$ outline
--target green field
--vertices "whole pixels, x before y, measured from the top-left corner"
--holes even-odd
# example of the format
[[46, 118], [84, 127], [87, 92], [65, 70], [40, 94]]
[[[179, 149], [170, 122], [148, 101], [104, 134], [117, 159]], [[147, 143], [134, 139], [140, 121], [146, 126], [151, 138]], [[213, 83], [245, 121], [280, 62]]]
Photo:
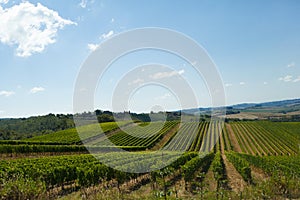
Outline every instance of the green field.
[[101, 128], [104, 132], [99, 132], [99, 124], [92, 124], [78, 127], [80, 134], [80, 136], [78, 133], [76, 129], [76, 128], [69, 129], [56, 132], [27, 139], [24, 141], [44, 142], [48, 142], [67, 143], [71, 144], [80, 143], [82, 139], [83, 140], [102, 134], [103, 134], [109, 131], [115, 130], [118, 128], [118, 124], [120, 125], [121, 126], [130, 123], [125, 121], [126, 122], [119, 122], [118, 123], [113, 122], [101, 123]]
[[[18, 141], [0, 141], [0, 149], [2, 159], [0, 163], [0, 195], [2, 199], [47, 199], [62, 196], [66, 199], [81, 199], [83, 194], [89, 199], [177, 199], [238, 199], [242, 197], [246, 199], [300, 199], [300, 158], [299, 154], [300, 134], [300, 122], [245, 121], [224, 123], [218, 122], [189, 122], [181, 123], [174, 121], [167, 122], [143, 123], [130, 124], [124, 121], [121, 128], [112, 122], [100, 124], [104, 132], [98, 133], [95, 128], [98, 124], [87, 125], [80, 127], [83, 132], [82, 139], [87, 141], [88, 148], [95, 148], [95, 155], [86, 154], [87, 150], [82, 146], [76, 129], [70, 129]], [[135, 151], [130, 154], [118, 152], [105, 152], [113, 144], [123, 149]], [[134, 169], [153, 171], [135, 173], [129, 172]], [[160, 169], [157, 168], [168, 162], [172, 163]], [[164, 149], [164, 152], [157, 152], [152, 149]], [[177, 155], [179, 160], [171, 160]]]

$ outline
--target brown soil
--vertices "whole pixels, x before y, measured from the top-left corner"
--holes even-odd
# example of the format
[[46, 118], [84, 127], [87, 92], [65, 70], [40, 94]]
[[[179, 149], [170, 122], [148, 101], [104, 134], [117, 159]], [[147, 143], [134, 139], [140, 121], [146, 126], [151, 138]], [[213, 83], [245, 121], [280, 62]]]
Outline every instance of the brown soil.
[[251, 166], [251, 174], [254, 180], [255, 181], [259, 181], [259, 182], [268, 180], [269, 178], [269, 176], [261, 169]]
[[238, 192], [243, 191], [246, 185], [247, 185], [246, 183], [241, 176], [237, 171], [233, 165], [227, 159], [225, 153], [224, 145], [222, 137], [222, 134], [220, 138], [221, 142], [221, 152], [222, 158], [224, 162], [226, 173], [226, 174], [228, 181], [228, 185], [229, 189], [234, 190], [232, 191]]
[[242, 152], [242, 151], [238, 142], [234, 134], [231, 126], [229, 126], [231, 125], [227, 123], [225, 124], [228, 132], [228, 135], [232, 145], [233, 145], [233, 150], [237, 152]]
[[238, 193], [244, 190], [244, 189], [247, 185], [247, 184], [243, 179], [241, 175], [240, 175], [232, 164], [232, 163], [229, 162], [226, 157], [225, 154], [222, 154], [222, 157], [224, 161], [226, 173], [228, 180], [228, 185], [234, 192]]
[[205, 175], [204, 181], [204, 185], [207, 186], [207, 189], [212, 192], [212, 191], [216, 191], [217, 189], [217, 183], [214, 177], [213, 171], [210, 168], [207, 173]]

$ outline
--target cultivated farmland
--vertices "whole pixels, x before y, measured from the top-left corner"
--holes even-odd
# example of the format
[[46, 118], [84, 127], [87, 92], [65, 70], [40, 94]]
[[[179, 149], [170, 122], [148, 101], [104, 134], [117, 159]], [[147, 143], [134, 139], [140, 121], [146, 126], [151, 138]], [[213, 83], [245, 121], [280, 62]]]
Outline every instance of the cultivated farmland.
[[[84, 133], [81, 141], [75, 129], [69, 129], [31, 138], [25, 140], [1, 141], [0, 150], [2, 159], [0, 163], [0, 194], [3, 199], [19, 198], [24, 199], [52, 199], [61, 196], [65, 199], [81, 199], [82, 195], [89, 199], [162, 199], [188, 199], [195, 198], [214, 199], [265, 198], [269, 199], [300, 198], [300, 174], [299, 137], [300, 123], [293, 122], [249, 121], [225, 122], [188, 122], [168, 121], [162, 122], [147, 123], [143, 122], [135, 123], [124, 122], [120, 128], [113, 122], [100, 124], [104, 132], [97, 132], [95, 127], [99, 124], [86, 125], [81, 127]], [[131, 153], [109, 151], [115, 146]], [[134, 173], [131, 169], [138, 169], [139, 173]], [[87, 154], [88, 150], [93, 151], [93, 155]], [[162, 165], [169, 162], [167, 166]]]

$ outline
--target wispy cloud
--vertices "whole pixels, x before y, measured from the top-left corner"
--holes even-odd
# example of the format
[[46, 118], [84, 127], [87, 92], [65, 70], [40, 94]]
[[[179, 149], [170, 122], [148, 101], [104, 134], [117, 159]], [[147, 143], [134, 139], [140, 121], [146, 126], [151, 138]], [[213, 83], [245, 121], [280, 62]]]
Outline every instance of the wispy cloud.
[[[114, 33], [114, 31], [112, 30], [107, 33], [104, 33], [98, 38], [102, 40], [105, 39], [103, 40], [110, 38]], [[88, 49], [91, 51], [95, 51], [100, 45], [100, 43], [96, 44], [98, 43], [90, 43], [88, 44], [87, 45]], [[112, 20], [114, 20], [113, 17]]]
[[292, 62], [287, 65], [288, 68], [293, 67], [296, 65], [295, 62]]
[[229, 83], [227, 83], [226, 82], [225, 87], [230, 87], [234, 85], [230, 83]]
[[243, 82], [238, 83], [241, 85], [245, 85], [247, 83]]
[[115, 22], [115, 19], [113, 17], [110, 22], [113, 23]]
[[85, 8], [86, 8], [87, 4], [87, 0], [81, 0], [81, 2], [79, 4], [80, 7]]
[[91, 51], [95, 51], [99, 46], [99, 44], [93, 44], [91, 43], [87, 45], [88, 49]]
[[133, 81], [128, 83], [128, 85], [131, 85], [144, 83], [144, 80], [140, 78], [138, 78], [134, 80]]
[[58, 30], [61, 29], [67, 25], [76, 25], [76, 23], [66, 19], [61, 18], [57, 11], [52, 10], [46, 7], [39, 3], [36, 5], [26, 1], [24, 1], [17, 5], [4, 9], [0, 6], [0, 42], [12, 46], [17, 44], [16, 55], [22, 57], [29, 57], [34, 53], [38, 53], [43, 52], [46, 47], [47, 46], [56, 42], [56, 38]]
[[100, 36], [100, 39], [107, 39], [113, 35], [115, 33], [113, 32], [115, 31], [111, 30], [107, 33], [105, 33]]
[[8, 91], [2, 90], [4, 91], [0, 91], [0, 96], [4, 96], [7, 97], [11, 96], [15, 94], [16, 93], [12, 91]]
[[169, 78], [177, 75], [181, 75], [185, 72], [183, 68], [182, 70], [177, 71], [165, 72], [159, 72], [152, 75], [150, 75], [151, 80], [152, 79], [156, 79]]
[[265, 81], [265, 82], [262, 83], [265, 85], [267, 85], [269, 83]]
[[299, 82], [300, 80], [300, 76], [297, 77], [297, 78], [292, 81], [294, 82]]
[[45, 91], [45, 88], [41, 87], [33, 87], [29, 92], [29, 93], [34, 94], [36, 93]]
[[292, 76], [291, 75], [287, 75], [283, 77], [280, 77], [278, 80], [285, 82], [289, 82], [292, 81]]

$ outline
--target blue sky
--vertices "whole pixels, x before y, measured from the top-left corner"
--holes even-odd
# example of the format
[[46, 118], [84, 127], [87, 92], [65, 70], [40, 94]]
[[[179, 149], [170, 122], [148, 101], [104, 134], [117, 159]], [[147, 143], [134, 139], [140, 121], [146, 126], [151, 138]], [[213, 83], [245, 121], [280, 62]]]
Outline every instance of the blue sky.
[[[54, 1], [50, 0], [40, 1], [22, 1], [0, 0], [0, 117], [17, 117], [51, 113], [71, 113], [74, 85], [81, 66], [95, 46], [117, 34], [130, 29], [148, 27], [160, 27], [176, 30], [192, 38], [205, 48], [217, 66], [224, 83], [227, 105], [245, 102], [259, 102], [295, 98], [299, 98], [300, 80], [300, 1], [239, 1], [141, 1], [137, 0], [125, 1], [100, 1], [92, 0]], [[109, 103], [114, 84], [124, 73], [133, 67], [144, 63], [157, 62], [169, 65], [182, 74], [193, 86], [201, 106], [210, 106], [210, 100], [205, 84], [194, 75], [189, 64], [171, 55], [160, 52], [144, 51], [122, 58], [111, 67], [103, 78], [103, 86], [95, 92], [95, 107], [102, 109], [110, 109]], [[146, 87], [135, 94], [130, 102], [130, 109], [138, 112], [149, 111], [149, 103], [156, 101], [167, 110], [178, 109], [175, 98], [164, 88]]]

